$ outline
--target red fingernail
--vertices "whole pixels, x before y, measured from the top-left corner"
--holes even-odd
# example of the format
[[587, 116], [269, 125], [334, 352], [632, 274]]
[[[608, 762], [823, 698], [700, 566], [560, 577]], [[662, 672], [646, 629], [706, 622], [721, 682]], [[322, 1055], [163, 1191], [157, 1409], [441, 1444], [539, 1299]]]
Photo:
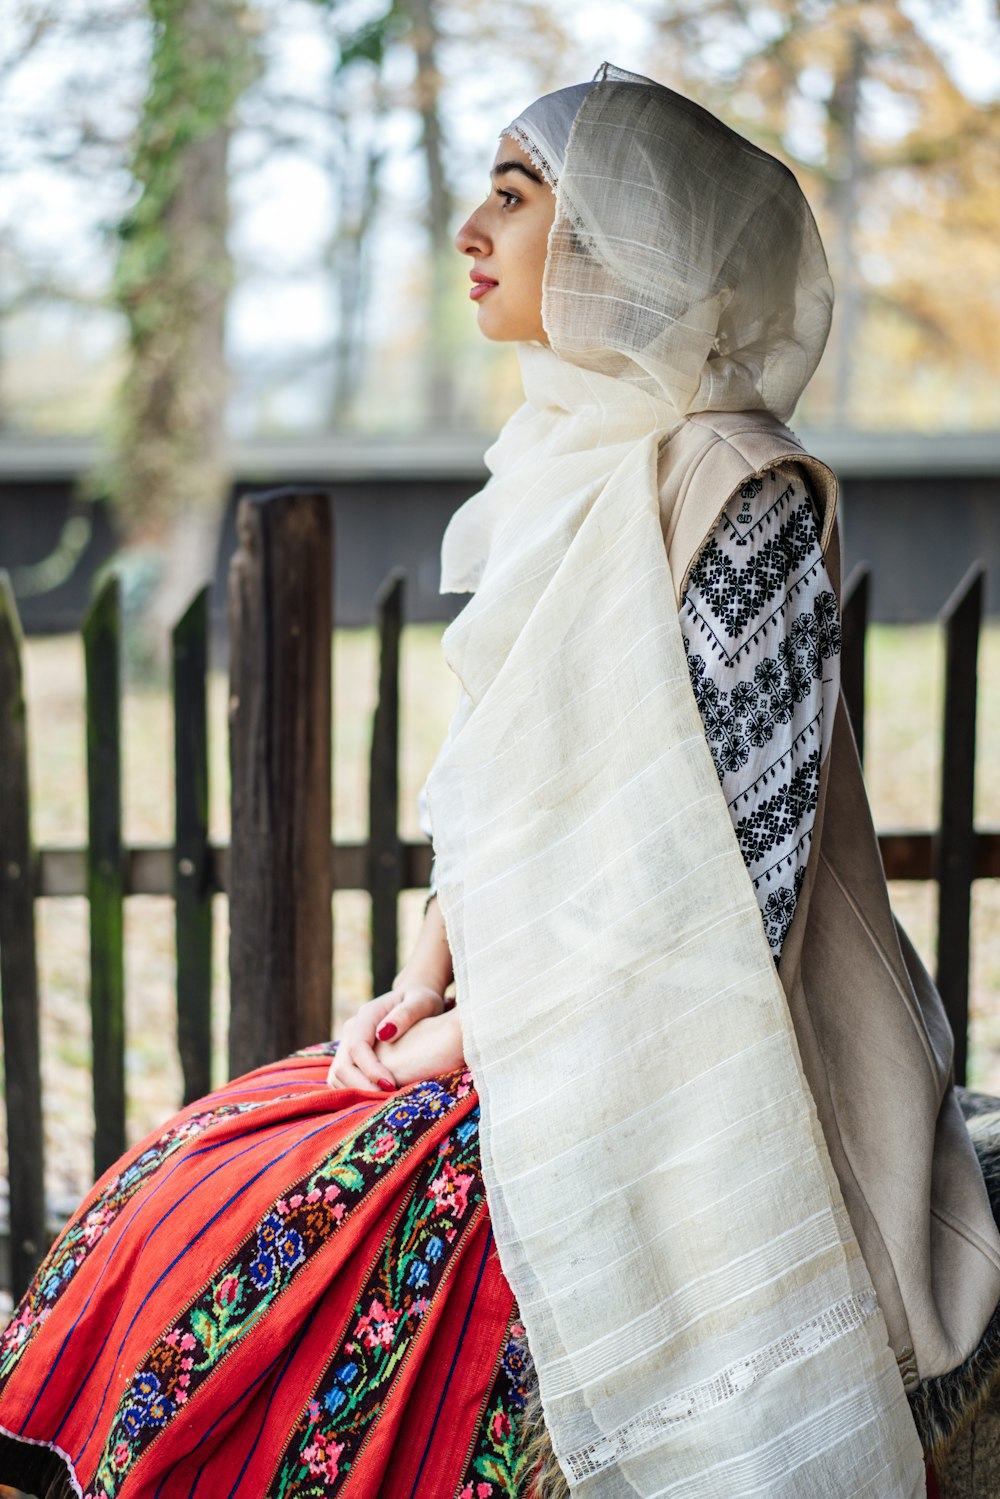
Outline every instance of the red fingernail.
[[394, 1084], [383, 1078], [378, 1078], [378, 1086], [385, 1091], [394, 1091]]
[[390, 1021], [384, 1021], [377, 1029], [376, 1033], [379, 1039], [384, 1040], [390, 1040], [397, 1033], [397, 1028], [395, 1024]]

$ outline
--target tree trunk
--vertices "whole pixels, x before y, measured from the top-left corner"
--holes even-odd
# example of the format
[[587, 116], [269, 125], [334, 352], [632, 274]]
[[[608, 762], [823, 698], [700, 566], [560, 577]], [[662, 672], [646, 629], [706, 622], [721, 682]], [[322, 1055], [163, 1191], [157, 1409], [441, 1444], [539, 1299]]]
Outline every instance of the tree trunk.
[[[377, 146], [377, 130], [369, 141], [358, 147], [352, 140], [349, 113], [341, 117], [341, 138], [338, 164], [330, 169], [340, 195], [340, 211], [336, 237], [329, 251], [329, 262], [335, 278], [338, 309], [338, 329], [333, 352], [333, 390], [329, 414], [330, 426], [336, 431], [349, 420], [364, 371], [365, 335], [368, 294], [366, 260], [369, 234], [378, 205], [379, 183], [382, 153]], [[376, 123], [382, 118], [384, 107], [381, 84], [376, 82], [371, 101]]]
[[[228, 381], [224, 347], [225, 315], [233, 273], [226, 237], [229, 225], [228, 156], [232, 119], [239, 97], [252, 75], [253, 47], [245, 0], [148, 0], [154, 28], [150, 83], [131, 165], [140, 195], [121, 227], [115, 292], [129, 325], [129, 362], [121, 393], [110, 484], [126, 544], [168, 544], [149, 627], [158, 655], [178, 606], [177, 573], [183, 569], [187, 595], [205, 576], [214, 554], [214, 532], [229, 481], [223, 426]], [[187, 549], [178, 567], [180, 537]]]
[[866, 45], [862, 36], [854, 31], [849, 38], [849, 48], [844, 67], [836, 79], [828, 117], [832, 136], [831, 153], [835, 184], [831, 196], [837, 227], [834, 261], [835, 282], [837, 290], [836, 340], [834, 350], [834, 419], [839, 427], [851, 426], [851, 387], [861, 320], [861, 289], [857, 261], [856, 232], [863, 165], [859, 132], [860, 90], [866, 63]]
[[451, 265], [454, 254], [450, 231], [453, 202], [444, 167], [444, 139], [439, 107], [442, 82], [437, 57], [440, 38], [436, 14], [436, 0], [408, 0], [413, 24], [413, 47], [417, 66], [416, 105], [422, 124], [422, 143], [429, 187], [427, 227], [431, 255], [429, 409], [427, 415], [431, 426], [444, 427], [451, 425], [455, 414], [454, 360], [448, 332], [448, 293]]

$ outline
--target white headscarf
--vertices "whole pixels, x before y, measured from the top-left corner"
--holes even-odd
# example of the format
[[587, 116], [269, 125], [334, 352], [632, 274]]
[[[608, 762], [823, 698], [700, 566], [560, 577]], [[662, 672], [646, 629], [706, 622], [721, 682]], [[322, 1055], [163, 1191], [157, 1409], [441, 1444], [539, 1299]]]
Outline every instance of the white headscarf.
[[899, 1375], [802, 1072], [788, 1009], [690, 687], [664, 536], [659, 473], [693, 410], [790, 408], [820, 354], [829, 314], [830, 285], [811, 214], [786, 170], [671, 90], [604, 64], [593, 85], [545, 99], [517, 119], [559, 186], [544, 275], [543, 320], [552, 345], [519, 345], [526, 400], [486, 456], [494, 477], [452, 517], [442, 548], [442, 589], [476, 591], [444, 636], [445, 655], [462, 683], [461, 703], [427, 785], [441, 906], [454, 963], [465, 1050], [482, 1099], [482, 1165], [499, 1252], [526, 1327], [554, 1449], [574, 1492], [600, 1499], [727, 1499], [761, 1493], [776, 1499], [918, 1499], [924, 1468]]
[[[832, 286], [815, 221], [794, 177], [781, 163], [732, 131], [698, 105], [664, 88], [606, 65], [601, 76], [630, 86], [599, 89], [580, 110], [594, 83], [563, 89], [537, 101], [502, 132], [521, 142], [558, 190], [558, 215], [550, 239], [543, 296], [543, 322], [552, 345], [562, 358], [633, 382], [667, 399], [676, 411], [767, 409], [787, 421], [823, 350], [830, 326]], [[571, 128], [575, 137], [568, 171], [565, 163]]]
[[583, 84], [573, 85], [540, 97], [500, 132], [500, 138], [508, 137], [514, 140], [524, 149], [549, 185], [555, 188], [563, 171], [567, 145], [574, 120], [581, 104], [594, 85], [593, 80]]

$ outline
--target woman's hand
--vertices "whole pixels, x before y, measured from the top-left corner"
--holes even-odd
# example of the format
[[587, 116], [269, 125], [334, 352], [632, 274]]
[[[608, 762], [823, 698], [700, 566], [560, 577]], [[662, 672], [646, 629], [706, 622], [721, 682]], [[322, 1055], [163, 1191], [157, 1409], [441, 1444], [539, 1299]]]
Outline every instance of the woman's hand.
[[[364, 1004], [344, 1026], [339, 1047], [327, 1073], [327, 1081], [332, 1087], [392, 1090], [398, 1085], [398, 1080], [386, 1064], [389, 1053], [385, 1048], [395, 1038], [403, 1036], [418, 1020], [440, 1016], [446, 1006], [442, 994], [426, 983], [408, 980], [404, 974], [399, 974], [391, 990]], [[377, 1034], [380, 1041], [378, 1056], [375, 1049]]]
[[390, 1069], [399, 1087], [454, 1071], [464, 1064], [463, 1040], [457, 1010], [453, 1008], [446, 1012], [428, 1017], [409, 1025], [405, 1034], [392, 1041], [377, 1041], [375, 1048], [376, 1057]]
[[[404, 968], [394, 977], [392, 989], [362, 1006], [344, 1027], [341, 1041], [327, 1074], [327, 1082], [333, 1087], [391, 1091], [400, 1083], [429, 1077], [462, 1064], [460, 1031], [454, 1018], [449, 1026], [433, 1027], [415, 1049], [410, 1043], [399, 1055], [399, 1064], [406, 1076], [397, 1077], [395, 1046], [420, 1022], [442, 1017], [448, 1005], [442, 996], [453, 975], [444, 922], [435, 896], [429, 901], [415, 948]], [[426, 1056], [423, 1063], [416, 1062], [418, 1053]]]

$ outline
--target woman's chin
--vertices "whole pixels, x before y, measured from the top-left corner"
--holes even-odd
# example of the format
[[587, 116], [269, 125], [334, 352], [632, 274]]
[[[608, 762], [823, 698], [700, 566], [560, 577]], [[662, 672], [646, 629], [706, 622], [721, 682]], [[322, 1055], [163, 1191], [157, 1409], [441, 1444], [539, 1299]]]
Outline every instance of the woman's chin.
[[515, 342], [536, 341], [548, 343], [547, 334], [540, 328], [531, 326], [525, 321], [517, 321], [501, 316], [487, 308], [480, 306], [477, 310], [477, 320], [479, 331], [486, 339], [498, 342]]
[[495, 315], [491, 315], [489, 310], [479, 306], [477, 310], [477, 322], [480, 333], [486, 338], [492, 341], [509, 341], [517, 335], [510, 332], [507, 320]]

